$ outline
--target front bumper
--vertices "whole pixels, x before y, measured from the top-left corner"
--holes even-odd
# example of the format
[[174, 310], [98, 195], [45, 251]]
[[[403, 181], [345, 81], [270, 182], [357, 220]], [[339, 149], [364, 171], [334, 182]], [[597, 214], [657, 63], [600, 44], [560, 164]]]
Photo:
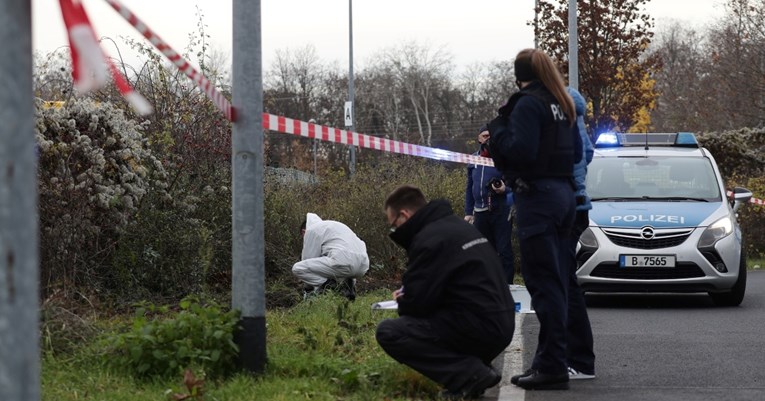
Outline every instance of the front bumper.
[[[590, 226], [599, 246], [595, 249], [579, 246], [577, 252], [577, 260], [579, 267], [577, 272], [578, 282], [584, 291], [593, 292], [722, 292], [730, 290], [738, 278], [741, 247], [740, 241], [734, 233], [716, 242], [713, 248], [701, 250], [697, 248], [698, 240], [706, 227], [697, 228], [675, 229], [666, 239], [659, 235], [651, 240], [644, 240], [633, 235], [640, 231]], [[624, 254], [635, 255], [675, 255], [675, 267], [619, 267], [619, 257]], [[663, 230], [656, 230], [658, 235]]]

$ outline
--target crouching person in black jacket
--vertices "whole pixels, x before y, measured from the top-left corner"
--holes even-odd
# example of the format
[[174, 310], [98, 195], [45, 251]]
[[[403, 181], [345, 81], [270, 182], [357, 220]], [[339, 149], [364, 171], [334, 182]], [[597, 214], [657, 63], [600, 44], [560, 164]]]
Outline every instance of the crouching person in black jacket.
[[491, 361], [508, 346], [512, 338], [515, 322], [514, 302], [505, 279], [501, 262], [490, 243], [471, 225], [455, 215], [449, 203], [444, 200], [435, 200], [428, 203], [423, 194], [417, 187], [405, 185], [394, 190], [385, 201], [384, 207], [391, 230], [390, 238], [407, 251], [408, 261], [407, 269], [402, 278], [403, 287], [392, 294], [398, 302], [399, 318], [383, 320], [377, 328], [376, 337], [379, 344], [392, 358], [412, 368], [445, 387], [442, 397], [454, 399], [477, 398], [487, 389], [498, 384], [502, 376], [492, 368]]

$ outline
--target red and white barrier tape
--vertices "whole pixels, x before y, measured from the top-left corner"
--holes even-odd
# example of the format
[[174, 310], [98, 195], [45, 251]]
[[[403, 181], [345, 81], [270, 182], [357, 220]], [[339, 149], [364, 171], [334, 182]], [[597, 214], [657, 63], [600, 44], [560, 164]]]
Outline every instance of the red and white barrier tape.
[[[106, 62], [120, 91], [141, 114], [147, 114], [152, 109], [146, 100], [133, 90], [98, 45], [95, 33], [79, 0], [60, 0], [63, 17], [69, 33], [73, 63], [73, 74], [75, 85], [84, 90], [89, 90], [105, 82], [105, 74], [96, 59], [99, 54]], [[274, 131], [327, 141], [383, 151], [467, 164], [494, 166], [493, 160], [489, 158], [407, 143], [368, 135], [288, 118], [263, 112], [263, 128]], [[193, 66], [158, 36], [142, 21], [118, 0], [105, 0], [127, 21], [134, 27], [174, 64], [179, 70], [187, 75], [214, 103], [225, 115], [229, 121], [234, 121], [236, 117], [234, 108], [230, 103], [203, 74], [199, 73]], [[765, 206], [765, 200], [750, 198], [749, 203]], [[728, 190], [727, 195], [732, 198], [733, 193]]]
[[[461, 163], [493, 166], [493, 160], [489, 158], [407, 143], [368, 135], [307, 122], [267, 113], [263, 113], [263, 128], [269, 130], [330, 142], [363, 147], [392, 153], [396, 153]], [[750, 198], [749, 203], [760, 205], [765, 205], [765, 200]], [[727, 197], [733, 197], [733, 191], [727, 191]]]
[[392, 153], [396, 153], [467, 164], [473, 164], [493, 166], [493, 159], [418, 145], [368, 135], [288, 118], [267, 113], [263, 113], [263, 128], [284, 133], [331, 142], [358, 146], [364, 148], [373, 149]]
[[100, 46], [96, 35], [81, 1], [77, 0], [59, 0], [62, 15], [67, 31], [70, 43], [70, 51], [72, 59], [72, 73], [75, 88], [79, 91], [86, 92], [103, 86], [106, 82], [107, 72], [111, 73], [118, 90], [138, 113], [143, 115], [151, 113], [151, 105], [139, 94], [132, 88]]
[[224, 114], [229, 121], [234, 121], [236, 117], [235, 110], [230, 103], [215, 87], [209, 80], [209, 79], [199, 72], [186, 60], [157, 35], [142, 21], [118, 0], [104, 0], [108, 3], [127, 21], [134, 27], [174, 64], [179, 70], [187, 75], [213, 102]]

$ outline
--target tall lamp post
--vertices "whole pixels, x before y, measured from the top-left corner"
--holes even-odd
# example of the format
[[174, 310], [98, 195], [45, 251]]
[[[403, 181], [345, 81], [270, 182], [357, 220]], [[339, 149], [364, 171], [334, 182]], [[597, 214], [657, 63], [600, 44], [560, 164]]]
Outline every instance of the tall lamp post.
[[569, 11], [568, 15], [569, 27], [569, 45], [568, 49], [569, 57], [569, 86], [575, 89], [579, 90], [578, 63], [578, 33], [577, 26], [578, 22], [577, 17], [577, 4], [576, 0], [569, 0]]
[[538, 28], [538, 16], [539, 0], [535, 0], [534, 17], [534, 48], [537, 49], [539, 48], [538, 41], [538, 36], [537, 32]]
[[37, 168], [34, 132], [34, 106], [32, 90], [32, 22], [30, 0], [0, 0], [0, 109], [0, 207], [0, 401], [36, 401], [40, 399], [39, 294], [39, 280]]
[[237, 117], [232, 130], [232, 308], [241, 311], [240, 328], [235, 339], [238, 346], [241, 366], [252, 373], [259, 374], [264, 373], [267, 356], [266, 351], [264, 231], [263, 175], [264, 165], [262, 115], [263, 110], [262, 67], [261, 0], [233, 0], [233, 50], [232, 61], [233, 103], [236, 107]]
[[[349, 0], [349, 92], [349, 98], [350, 108], [345, 112], [350, 115], [350, 124], [346, 123], [346, 125], [349, 131], [353, 131], [353, 124], [354, 82], [353, 59], [353, 45], [352, 4], [352, 0]], [[350, 147], [350, 153], [349, 170], [351, 177], [355, 172], [355, 164], [356, 160], [355, 147], [351, 142]], [[345, 121], [349, 121], [347, 117]]]

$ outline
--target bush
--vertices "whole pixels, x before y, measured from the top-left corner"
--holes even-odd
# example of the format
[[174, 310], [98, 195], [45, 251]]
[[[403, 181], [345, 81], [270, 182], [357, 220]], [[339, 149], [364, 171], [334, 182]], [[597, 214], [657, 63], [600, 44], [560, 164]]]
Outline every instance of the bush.
[[167, 176], [162, 165], [152, 154], [142, 136], [143, 125], [125, 118], [122, 112], [108, 103], [98, 103], [85, 99], [73, 99], [60, 108], [44, 108], [42, 102], [37, 105], [36, 135], [39, 158], [38, 180], [41, 247], [40, 257], [43, 295], [49, 293], [49, 286], [62, 283], [77, 288], [100, 288], [108, 280], [111, 258], [120, 236], [148, 193], [155, 193], [158, 201], [166, 200]]
[[[737, 186], [745, 187], [753, 192], [755, 197], [761, 199], [765, 197], [765, 182], [762, 177], [765, 173], [765, 129], [753, 129], [746, 128], [742, 129], [705, 134], [698, 137], [700, 143], [705, 147], [710, 150], [718, 165], [728, 191]], [[747, 253], [750, 258], [765, 256], [765, 207], [749, 204], [739, 208], [739, 221], [741, 225]]]
[[158, 203], [141, 211], [122, 234], [113, 263], [113, 274], [119, 285], [114, 289], [125, 300], [152, 299], [156, 297], [179, 299], [191, 293], [225, 293], [230, 288], [231, 254], [231, 221], [230, 190], [224, 185], [215, 189], [209, 186], [199, 191], [199, 197], [189, 187], [187, 194], [177, 193], [175, 201], [169, 204]]
[[103, 356], [107, 364], [138, 377], [171, 377], [180, 373], [187, 369], [200, 370], [207, 376], [220, 377], [233, 372], [237, 365], [238, 348], [233, 339], [239, 320], [238, 311], [225, 312], [213, 302], [203, 306], [196, 298], [186, 298], [179, 303], [180, 311], [173, 316], [167, 317], [169, 310], [168, 306], [158, 307], [148, 303], [143, 303], [136, 309], [131, 328], [128, 332], [107, 337], [104, 341], [107, 349]]
[[445, 198], [451, 201], [456, 214], [461, 215], [464, 207], [465, 169], [461, 166], [445, 165], [428, 160], [415, 159], [392, 155], [379, 163], [371, 164], [360, 163], [354, 176], [349, 179], [343, 171], [331, 172], [319, 179], [319, 184], [281, 184], [277, 182], [266, 182], [265, 207], [266, 266], [269, 282], [279, 277], [291, 277], [291, 266], [300, 259], [302, 243], [298, 228], [308, 212], [317, 213], [321, 218], [339, 221], [347, 225], [365, 242], [370, 259], [370, 270], [365, 278], [360, 281], [360, 288], [364, 288], [366, 283], [381, 282], [398, 282], [406, 261], [405, 252], [388, 238], [389, 228], [382, 207], [385, 197], [396, 187], [403, 184], [413, 184], [421, 188], [428, 199]]

